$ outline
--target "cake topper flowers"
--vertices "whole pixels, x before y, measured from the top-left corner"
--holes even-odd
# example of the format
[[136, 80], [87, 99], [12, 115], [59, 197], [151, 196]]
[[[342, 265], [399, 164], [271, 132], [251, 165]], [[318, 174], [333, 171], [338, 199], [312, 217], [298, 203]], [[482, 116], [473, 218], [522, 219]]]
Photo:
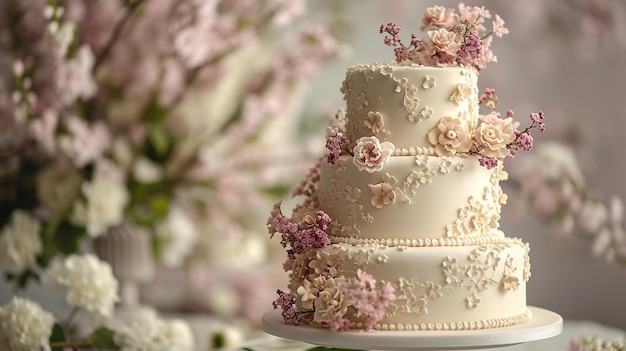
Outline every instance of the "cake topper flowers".
[[500, 16], [496, 15], [491, 24], [491, 30], [487, 29], [485, 21], [492, 18], [491, 13], [483, 7], [475, 7], [467, 6], [462, 3], [458, 5], [458, 13], [455, 9], [436, 6], [428, 8], [422, 20], [423, 24], [420, 29], [427, 32], [428, 40], [421, 39], [412, 33], [409, 46], [402, 43], [399, 36], [401, 29], [398, 25], [391, 23], [381, 25], [379, 30], [380, 34], [385, 33], [384, 44], [393, 47], [397, 63], [411, 62], [429, 66], [436, 66], [440, 64], [455, 64], [476, 67], [479, 71], [485, 68], [486, 63], [498, 61], [490, 48], [493, 38], [492, 34], [500, 38], [509, 32]]

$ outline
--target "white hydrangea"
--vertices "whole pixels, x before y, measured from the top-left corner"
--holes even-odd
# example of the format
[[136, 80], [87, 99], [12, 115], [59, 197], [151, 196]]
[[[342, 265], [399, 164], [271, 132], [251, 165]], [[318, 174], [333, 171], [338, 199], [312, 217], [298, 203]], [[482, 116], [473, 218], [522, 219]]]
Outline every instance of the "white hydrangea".
[[173, 319], [166, 322], [166, 328], [165, 335], [171, 342], [172, 347], [171, 351], [189, 351], [194, 349], [195, 343], [194, 336], [190, 327], [185, 321], [178, 319]]
[[73, 221], [86, 227], [88, 234], [92, 237], [98, 237], [111, 227], [121, 224], [124, 219], [124, 209], [129, 201], [129, 192], [118, 177], [96, 176], [90, 183], [83, 184], [82, 191], [85, 198], [85, 202], [78, 202], [74, 207], [72, 215]]
[[156, 182], [162, 179], [164, 174], [163, 168], [159, 165], [146, 157], [141, 157], [135, 161], [133, 169], [133, 175], [136, 180], [142, 183], [151, 183]]
[[58, 165], [45, 168], [37, 175], [37, 192], [38, 198], [44, 206], [48, 208], [51, 212], [57, 213], [69, 209], [79, 195], [82, 179], [80, 174], [72, 167], [65, 167]]
[[21, 351], [28, 351], [37, 350], [50, 351], [49, 341], [54, 323], [54, 319], [53, 315], [42, 309], [40, 305], [27, 299], [18, 297], [13, 297], [12, 301], [0, 308], [0, 350]]
[[119, 346], [121, 351], [191, 351], [194, 347], [194, 339], [191, 330], [187, 324], [181, 320], [177, 320], [167, 321], [160, 318], [154, 310], [146, 309], [141, 309], [134, 313], [127, 322], [115, 328], [114, 342]]
[[39, 221], [25, 212], [20, 210], [15, 210], [12, 214], [8, 223], [2, 230], [0, 234], [0, 265], [7, 273], [20, 274], [25, 270], [36, 266], [36, 256], [42, 252], [43, 248], [40, 235], [41, 225]]
[[98, 259], [94, 254], [75, 254], [62, 259], [53, 261], [43, 276], [43, 281], [48, 283], [52, 282], [65, 286], [69, 288], [66, 299], [69, 305], [81, 307], [92, 313], [105, 317], [111, 316], [116, 302], [119, 301], [118, 290], [118, 282], [112, 272], [111, 266], [107, 263]]
[[219, 325], [212, 330], [209, 334], [208, 346], [208, 350], [234, 350], [240, 348], [243, 342], [243, 334], [241, 330], [235, 327], [226, 325]]
[[537, 150], [536, 159], [537, 165], [542, 175], [548, 179], [556, 179], [565, 176], [569, 176], [579, 180], [581, 173], [574, 152], [564, 145], [556, 142], [549, 142], [547, 143], [543, 143]]
[[176, 207], [172, 207], [169, 212], [165, 220], [157, 225], [155, 229], [156, 238], [161, 242], [160, 250], [160, 258], [163, 264], [168, 267], [179, 267], [185, 258], [191, 251], [196, 237], [196, 232], [194, 224], [184, 211]]

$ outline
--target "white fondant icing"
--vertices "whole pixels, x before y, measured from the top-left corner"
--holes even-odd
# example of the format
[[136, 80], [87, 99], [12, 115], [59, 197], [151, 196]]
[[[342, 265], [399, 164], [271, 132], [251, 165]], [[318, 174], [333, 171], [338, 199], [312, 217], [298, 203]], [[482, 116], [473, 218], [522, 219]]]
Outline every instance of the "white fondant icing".
[[[390, 63], [376, 63], [349, 67], [341, 89], [348, 108], [340, 125], [348, 140], [346, 147], [355, 154], [340, 156], [335, 164], [321, 163], [317, 188], [309, 195], [332, 220], [327, 231], [332, 245], [299, 253], [292, 262], [289, 287], [298, 297], [296, 306], [301, 312], [312, 311], [316, 296], [328, 281], [333, 291], [325, 294], [339, 299], [334, 283], [353, 280], [363, 271], [381, 284], [393, 287], [395, 297], [382, 320], [378, 319], [374, 328], [385, 331], [406, 330], [475, 330], [517, 325], [532, 317], [526, 306], [526, 283], [530, 277], [529, 246], [518, 239], [507, 238], [498, 228], [501, 206], [507, 200], [498, 183], [508, 177], [500, 166], [489, 170], [480, 166], [477, 157], [442, 152], [438, 135], [432, 131], [445, 117], [463, 122], [463, 131], [451, 128], [444, 141], [449, 149], [463, 146], [459, 133], [475, 129], [478, 119], [477, 73], [475, 69], [453, 66], [428, 67]], [[366, 323], [354, 309], [346, 309], [351, 328], [367, 329]], [[366, 148], [364, 142], [372, 138], [384, 140], [379, 146]], [[385, 143], [396, 147], [387, 149], [389, 154], [378, 153]]]

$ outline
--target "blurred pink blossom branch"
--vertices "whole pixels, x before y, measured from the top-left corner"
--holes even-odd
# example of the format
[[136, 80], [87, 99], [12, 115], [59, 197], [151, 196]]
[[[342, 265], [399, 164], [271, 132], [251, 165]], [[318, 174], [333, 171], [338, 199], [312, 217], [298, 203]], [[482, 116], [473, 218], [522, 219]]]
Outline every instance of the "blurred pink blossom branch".
[[[201, 258], [225, 237], [243, 237], [255, 232], [255, 217], [264, 218], [276, 194], [290, 188], [298, 170], [310, 161], [306, 148], [295, 142], [308, 134], [289, 124], [279, 127], [273, 122], [295, 114], [302, 95], [301, 87], [317, 74], [319, 67], [336, 55], [339, 45], [330, 24], [303, 20], [306, 13], [306, 1], [275, 0], [260, 2], [253, 0], [124, 0], [93, 2], [74, 0], [4, 0], [0, 23], [0, 77], [3, 83], [0, 92], [0, 229], [10, 232], [12, 214], [19, 209], [31, 228], [39, 228], [42, 250], [32, 250], [33, 257], [15, 256], [17, 261], [34, 262], [10, 273], [19, 285], [24, 285], [56, 255], [73, 253], [83, 239], [106, 235], [107, 230], [128, 221], [151, 228], [182, 222], [169, 214], [185, 217], [199, 234], [196, 245], [169, 245], [173, 247], [193, 247], [195, 251], [176, 254]], [[275, 139], [276, 134], [293, 135], [292, 139]], [[169, 246], [160, 244], [155, 247], [166, 251]], [[170, 262], [182, 262], [179, 256]]]
[[511, 172], [511, 179], [518, 187], [516, 197], [519, 205], [528, 207], [534, 215], [564, 235], [574, 235], [578, 238], [590, 242], [592, 253], [596, 256], [618, 264], [626, 268], [626, 237], [623, 224], [623, 200], [614, 196], [607, 200], [599, 195], [586, 181], [580, 169], [574, 152], [565, 145], [555, 142], [544, 142], [522, 167]]

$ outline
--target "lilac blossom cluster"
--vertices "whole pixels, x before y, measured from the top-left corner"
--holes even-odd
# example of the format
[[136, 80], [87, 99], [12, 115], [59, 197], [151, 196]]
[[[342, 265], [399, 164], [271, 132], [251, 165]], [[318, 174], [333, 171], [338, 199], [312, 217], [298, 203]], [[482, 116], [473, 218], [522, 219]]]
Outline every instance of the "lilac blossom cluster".
[[288, 218], [283, 215], [280, 207], [283, 202], [279, 202], [274, 205], [267, 223], [268, 232], [271, 238], [277, 233], [281, 233], [281, 245], [285, 248], [290, 247], [287, 251], [288, 261], [294, 260], [296, 256], [305, 252], [310, 249], [321, 248], [331, 243], [329, 238], [325, 231], [332, 220], [325, 212], [320, 210], [313, 212], [304, 211], [300, 216], [299, 211], [295, 211], [292, 217]]
[[366, 330], [374, 330], [376, 324], [382, 320], [386, 312], [392, 301], [396, 300], [395, 290], [388, 282], [379, 289], [376, 286], [376, 280], [370, 275], [359, 269], [357, 272], [357, 279], [345, 282], [340, 285], [340, 290], [344, 295], [346, 300], [346, 304], [355, 307], [357, 318], [365, 317], [364, 325]]
[[326, 142], [326, 148], [328, 149], [329, 153], [327, 157], [327, 162], [332, 165], [336, 163], [342, 153], [345, 152], [352, 153], [345, 148], [347, 141], [347, 137], [341, 133], [337, 135], [329, 137]]
[[422, 40], [412, 33], [409, 45], [403, 44], [400, 38], [401, 27], [393, 23], [380, 26], [379, 33], [385, 34], [384, 43], [389, 46], [393, 47], [397, 63], [411, 62], [429, 66], [435, 66], [440, 64], [473, 66], [480, 70], [484, 69], [487, 63], [497, 60], [490, 48], [492, 41], [492, 34], [498, 37], [508, 34], [508, 30], [504, 26], [504, 21], [497, 14], [492, 22], [492, 28], [488, 31], [484, 24], [486, 20], [492, 17], [490, 12], [483, 7], [472, 7], [460, 4], [458, 8], [458, 13], [453, 9], [440, 6], [434, 6], [427, 9], [422, 21], [421, 30], [427, 31], [428, 40]]
[[277, 294], [280, 296], [272, 303], [274, 309], [281, 309], [281, 314], [285, 323], [291, 325], [299, 325], [301, 322], [301, 318], [294, 308], [295, 302], [295, 295], [293, 294], [284, 292], [280, 290], [277, 290]]
[[327, 163], [334, 165], [337, 161], [342, 152], [341, 144], [347, 139], [344, 135], [340, 135], [342, 136], [337, 136], [328, 138], [326, 142], [326, 148], [328, 149], [329, 153], [327, 157]]

